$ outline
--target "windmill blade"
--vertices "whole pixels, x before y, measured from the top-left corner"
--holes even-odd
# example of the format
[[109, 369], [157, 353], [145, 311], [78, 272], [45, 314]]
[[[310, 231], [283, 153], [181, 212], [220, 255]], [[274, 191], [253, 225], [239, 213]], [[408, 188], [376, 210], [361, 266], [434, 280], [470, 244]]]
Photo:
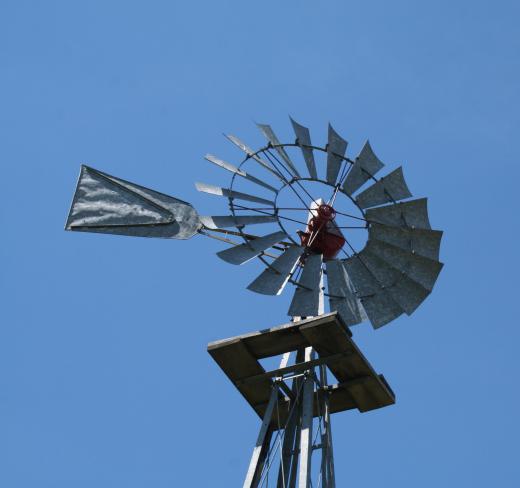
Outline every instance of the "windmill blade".
[[432, 290], [434, 285], [443, 266], [440, 262], [430, 259], [405, 251], [398, 247], [380, 241], [370, 240], [365, 249], [378, 256], [391, 266], [407, 275], [411, 279], [430, 291]]
[[390, 226], [401, 227], [407, 227], [421, 229], [431, 229], [428, 214], [426, 197], [420, 199], [412, 200], [405, 202], [401, 202], [394, 204], [371, 209], [368, 209], [365, 214], [366, 217], [369, 222], [374, 222]]
[[328, 287], [330, 311], [338, 311], [346, 325], [350, 326], [360, 323], [367, 318], [361, 303], [355, 293], [354, 287], [345, 269], [341, 260], [334, 259], [326, 262], [327, 279]]
[[277, 221], [277, 217], [270, 215], [255, 216], [200, 216], [200, 220], [204, 226], [209, 229], [217, 229], [233, 227], [239, 227], [248, 225], [268, 223]]
[[375, 240], [382, 241], [393, 245], [421, 256], [434, 260], [438, 260], [441, 240], [443, 231], [395, 227], [371, 223], [369, 230], [369, 238]]
[[299, 284], [295, 291], [288, 313], [291, 316], [306, 317], [319, 315], [319, 308], [322, 265], [322, 254], [312, 254], [306, 258]]
[[286, 182], [285, 178], [275, 169], [268, 163], [262, 159], [248, 146], [235, 136], [231, 135], [225, 135], [225, 137], [238, 147], [250, 157], [267, 170], [277, 178], [284, 182]]
[[371, 323], [374, 328], [378, 328], [388, 323], [401, 315], [404, 311], [402, 307], [396, 302], [392, 296], [377, 280], [365, 264], [363, 258], [363, 253], [358, 254], [343, 261], [346, 270], [356, 290], [356, 292]]
[[392, 267], [378, 256], [365, 249], [360, 254], [364, 263], [376, 279], [407, 314], [411, 315], [415, 310], [426, 298], [431, 292], [411, 279], [404, 273]]
[[359, 194], [356, 198], [357, 204], [362, 208], [366, 208], [388, 203], [407, 198], [412, 196], [405, 182], [401, 166], [387, 175]]
[[257, 124], [258, 127], [263, 134], [282, 158], [289, 168], [289, 169], [293, 176], [300, 177], [299, 173], [285, 150], [281, 145], [279, 140], [276, 135], [272, 129], [269, 125], [261, 124]]
[[277, 189], [263, 181], [247, 173], [243, 170], [237, 167], [210, 154], [205, 155], [206, 160], [231, 172], [258, 185], [268, 189], [276, 194]]
[[296, 137], [298, 146], [300, 147], [311, 178], [318, 179], [312, 148], [307, 146], [312, 146], [311, 142], [309, 129], [299, 124], [291, 118], [290, 118]]
[[283, 290], [294, 270], [300, 258], [304, 251], [304, 248], [299, 246], [290, 246], [265, 270], [251, 283], [246, 287], [250, 290], [261, 294], [270, 295], [279, 295]]
[[374, 176], [384, 165], [376, 156], [371, 147], [369, 141], [367, 141], [356, 159], [354, 164], [351, 168], [344, 182], [343, 189], [347, 194], [351, 195], [359, 189], [363, 184]]
[[274, 207], [274, 202], [263, 198], [229, 189], [198, 182], [196, 182], [195, 185], [198, 191], [219, 196], [227, 197], [227, 198], [243, 200], [263, 204]]
[[238, 265], [242, 264], [256, 257], [269, 248], [287, 238], [287, 234], [283, 231], [279, 231], [256, 239], [250, 240], [243, 244], [226, 249], [217, 253], [217, 256], [228, 263]]
[[328, 183], [335, 185], [336, 183], [343, 159], [348, 143], [336, 133], [332, 126], [329, 123], [328, 130], [327, 159], [327, 173], [326, 177]]
[[193, 236], [202, 226], [197, 213], [191, 205], [183, 201], [99, 171], [82, 164], [75, 193], [65, 228], [67, 230], [144, 237], [187, 239]]

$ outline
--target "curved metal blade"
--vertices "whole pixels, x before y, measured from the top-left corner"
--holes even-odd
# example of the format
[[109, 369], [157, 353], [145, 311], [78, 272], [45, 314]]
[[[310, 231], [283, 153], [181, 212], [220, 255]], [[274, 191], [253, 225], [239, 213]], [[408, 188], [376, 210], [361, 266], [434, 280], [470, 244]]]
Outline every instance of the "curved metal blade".
[[313, 254], [306, 258], [301, 277], [298, 283], [302, 286], [296, 288], [289, 310], [287, 315], [302, 317], [317, 316], [319, 312], [320, 289], [322, 268], [322, 255]]
[[286, 182], [283, 176], [267, 162], [262, 159], [257, 155], [255, 153], [252, 149], [240, 140], [240, 139], [233, 135], [225, 135], [225, 137], [238, 147], [250, 157], [280, 180]]
[[312, 148], [307, 146], [312, 146], [309, 129], [299, 124], [291, 118], [290, 118], [296, 137], [297, 143], [301, 149], [306, 164], [311, 178], [316, 179], [318, 178]]
[[348, 274], [355, 288], [358, 296], [371, 323], [374, 328], [378, 328], [388, 323], [401, 315], [404, 311], [401, 307], [376, 279], [365, 264], [362, 252], [343, 261]]
[[296, 168], [285, 150], [281, 145], [279, 140], [276, 135], [272, 129], [269, 125], [261, 124], [256, 123], [257, 126], [281, 157], [287, 165], [289, 169], [293, 176], [299, 177], [300, 176]]
[[342, 162], [342, 157], [344, 156], [348, 143], [340, 136], [335, 131], [329, 123], [328, 130], [327, 159], [327, 173], [326, 177], [328, 183], [335, 185], [337, 180], [338, 174], [340, 170]]
[[299, 246], [290, 246], [266, 269], [247, 287], [250, 290], [261, 294], [272, 295], [279, 295], [283, 290], [305, 249]]
[[268, 223], [277, 221], [277, 216], [258, 216], [254, 215], [255, 216], [200, 216], [200, 220], [205, 227], [209, 229], [216, 229], [232, 227], [238, 227], [248, 225]]
[[254, 258], [263, 252], [287, 237], [286, 233], [282, 231], [280, 231], [249, 241], [243, 244], [226, 249], [217, 253], [217, 256], [228, 263], [238, 265], [242, 264]]
[[402, 167], [399, 167], [362, 192], [356, 197], [356, 201], [361, 208], [366, 208], [397, 201], [406, 198], [411, 197], [412, 195], [407, 186], [403, 174]]
[[407, 227], [421, 229], [431, 229], [428, 216], [427, 205], [427, 198], [412, 200], [405, 202], [401, 202], [394, 204], [371, 209], [368, 209], [365, 214], [368, 221], [398, 227]]
[[242, 200], [254, 202], [271, 206], [274, 206], [274, 202], [263, 198], [229, 189], [198, 182], [196, 182], [195, 185], [198, 191], [206, 193], [229, 198]]
[[355, 161], [346, 178], [342, 189], [348, 194], [351, 195], [360, 188], [363, 184], [374, 176], [384, 165], [376, 156], [371, 147], [369, 141], [367, 141]]
[[334, 259], [326, 262], [326, 266], [328, 287], [329, 299], [330, 311], [337, 311], [341, 316], [346, 325], [354, 325], [360, 323], [367, 318], [360, 301], [355, 294], [355, 290], [341, 260]]
[[385, 242], [396, 246], [421, 256], [434, 260], [438, 260], [441, 240], [443, 231], [395, 227], [372, 223], [369, 228], [369, 238]]
[[405, 274], [411, 279], [430, 291], [432, 290], [434, 285], [443, 266], [440, 262], [417, 255], [390, 244], [375, 240], [370, 240], [365, 249], [383, 259], [386, 263]]
[[66, 230], [145, 237], [187, 239], [193, 236], [202, 226], [197, 213], [191, 205], [183, 201], [99, 171], [82, 164], [74, 197], [66, 224]]
[[392, 267], [382, 259], [365, 249], [362, 253], [363, 262], [371, 272], [376, 279], [407, 314], [411, 315], [430, 293], [430, 291], [411, 279], [400, 271]]
[[243, 170], [237, 167], [210, 154], [205, 155], [206, 160], [221, 167], [226, 170], [236, 174], [254, 183], [270, 190], [276, 193], [277, 189], [261, 180], [255, 177], [250, 175]]

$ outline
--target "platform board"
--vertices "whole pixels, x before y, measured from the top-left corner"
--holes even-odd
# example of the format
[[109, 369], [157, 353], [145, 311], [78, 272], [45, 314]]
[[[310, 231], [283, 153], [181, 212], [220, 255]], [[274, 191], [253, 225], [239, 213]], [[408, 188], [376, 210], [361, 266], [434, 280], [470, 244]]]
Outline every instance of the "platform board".
[[[330, 394], [330, 403], [331, 413], [357, 408], [361, 413], [396, 403], [395, 396], [382, 375], [378, 375], [353, 341], [349, 330], [342, 322], [336, 312], [317, 317], [210, 343], [207, 350], [259, 416], [263, 417], [269, 398], [274, 378], [293, 373], [297, 374], [312, 366], [306, 363], [291, 365], [286, 368], [266, 372], [258, 360], [311, 346], [318, 354], [312, 365], [325, 364], [336, 379], [338, 383], [324, 387]], [[285, 394], [280, 393], [278, 408], [282, 423], [288, 410], [290, 388], [285, 388]], [[320, 402], [314, 401], [315, 407]]]

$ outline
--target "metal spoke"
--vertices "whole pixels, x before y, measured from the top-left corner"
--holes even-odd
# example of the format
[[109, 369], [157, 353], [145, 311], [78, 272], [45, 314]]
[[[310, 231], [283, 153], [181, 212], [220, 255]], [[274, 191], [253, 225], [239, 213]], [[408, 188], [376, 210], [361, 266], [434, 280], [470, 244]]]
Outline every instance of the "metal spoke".
[[336, 226], [336, 228], [341, 229], [365, 229], [368, 227], [364, 226]]
[[246, 207], [239, 205], [235, 205], [232, 207], [242, 210], [248, 210], [271, 216], [290, 221], [304, 225], [308, 224], [305, 222], [290, 218], [264, 211], [254, 208]]
[[[318, 206], [317, 200], [313, 197], [301, 183], [298, 179], [293, 179], [294, 181], [314, 203]], [[268, 148], [267, 150], [264, 154], [269, 158], [268, 154], [272, 155], [270, 156], [272, 157], [278, 161], [280, 160], [273, 154], [275, 153], [271, 153]], [[273, 165], [272, 161], [271, 162]]]
[[368, 223], [370, 222], [370, 221], [362, 217], [355, 216], [350, 214], [335, 210], [336, 214], [337, 214], [348, 217], [358, 220], [364, 221]]
[[[285, 182], [303, 204], [305, 208], [307, 208], [307, 204], [293, 186], [292, 183], [284, 178]], [[276, 164], [273, 162], [272, 157], [275, 159], [277, 158], [271, 153], [267, 150], [263, 153], [265, 155], [271, 164], [272, 166], [276, 168]], [[292, 179], [292, 174], [291, 177]], [[297, 181], [299, 180], [294, 180]]]

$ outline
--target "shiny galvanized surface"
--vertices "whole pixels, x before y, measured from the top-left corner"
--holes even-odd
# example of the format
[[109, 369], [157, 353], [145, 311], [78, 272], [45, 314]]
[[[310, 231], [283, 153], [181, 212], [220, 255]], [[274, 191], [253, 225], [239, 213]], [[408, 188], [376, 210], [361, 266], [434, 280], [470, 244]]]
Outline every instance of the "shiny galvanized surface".
[[363, 259], [363, 251], [357, 255], [343, 261], [348, 274], [355, 288], [358, 296], [371, 323], [374, 328], [378, 328], [388, 323], [401, 315], [404, 311], [387, 290], [383, 288], [366, 266]]
[[414, 281], [401, 271], [393, 267], [376, 255], [365, 249], [360, 255], [363, 262], [378, 282], [378, 283], [384, 287], [399, 306], [409, 315], [421, 304], [430, 292], [421, 285]]
[[240, 265], [252, 259], [279, 242], [287, 238], [287, 233], [280, 231], [252, 240], [240, 245], [226, 249], [217, 253], [218, 256], [225, 261], [231, 264]]
[[285, 181], [284, 177], [277, 172], [270, 164], [262, 159], [248, 146], [237, 137], [233, 135], [225, 135], [225, 137], [238, 147], [250, 157], [276, 177], [282, 181], [286, 182]]
[[297, 264], [300, 257], [304, 253], [304, 248], [299, 246], [290, 246], [266, 269], [247, 287], [250, 290], [259, 293], [269, 295], [277, 295], [282, 292]]
[[289, 316], [307, 317], [319, 315], [320, 288], [322, 269], [322, 255], [313, 254], [306, 258], [301, 277], [299, 283], [304, 287], [297, 287], [294, 294], [288, 313]]
[[403, 176], [402, 167], [399, 167], [359, 194], [356, 198], [357, 204], [362, 208], [367, 208], [411, 197], [412, 195], [407, 186]]
[[405, 273], [409, 278], [418, 283], [428, 290], [431, 291], [438, 276], [444, 264], [437, 261], [413, 254], [395, 246], [379, 241], [375, 240], [368, 242], [365, 248], [385, 261], [391, 266]]
[[260, 130], [271, 144], [271, 145], [275, 146], [275, 149], [287, 165], [289, 169], [293, 176], [300, 177], [300, 176], [293, 162], [292, 162], [284, 148], [280, 146], [280, 142], [276, 135], [272, 129], [269, 125], [261, 124], [256, 124]]
[[329, 295], [329, 305], [331, 311], [338, 311], [347, 326], [354, 325], [359, 323], [366, 319], [366, 315], [360, 302], [356, 296], [354, 287], [343, 265], [343, 261], [334, 259], [327, 261], [326, 264], [328, 291]]
[[341, 166], [343, 159], [339, 156], [344, 156], [348, 143], [338, 134], [329, 123], [328, 130], [327, 157], [327, 169], [326, 178], [328, 183], [335, 185]]
[[257, 203], [263, 204], [274, 207], [274, 202], [263, 198], [229, 189], [223, 188], [216, 186], [204, 183], [196, 182], [195, 185], [198, 191], [219, 196], [235, 199], [249, 201]]
[[66, 230], [145, 237], [187, 239], [193, 236], [202, 226], [197, 213], [193, 207], [186, 202], [112, 176], [84, 165], [81, 168], [79, 179], [66, 225]]
[[427, 198], [417, 199], [367, 210], [365, 214], [368, 221], [399, 227], [408, 227], [420, 229], [431, 229], [428, 216], [427, 205]]
[[311, 178], [318, 179], [314, 157], [312, 148], [303, 146], [312, 146], [309, 129], [299, 124], [291, 118], [290, 118], [297, 140], [297, 142], [300, 147]]
[[236, 227], [248, 225], [268, 223], [273, 222], [277, 222], [277, 216], [204, 216], [200, 216], [200, 220], [205, 227], [209, 229], [216, 229], [232, 227]]
[[265, 182], [247, 173], [243, 170], [208, 153], [205, 157], [206, 160], [210, 162], [242, 177], [254, 183], [270, 190], [271, 191], [276, 193], [278, 190], [272, 186]]
[[424, 257], [434, 260], [439, 260], [440, 245], [443, 232], [441, 231], [395, 227], [372, 223], [369, 229], [369, 238], [385, 242], [396, 246]]
[[355, 192], [366, 182], [378, 172], [384, 165], [377, 157], [374, 153], [368, 141], [367, 141], [356, 159], [354, 164], [346, 177], [343, 189], [347, 194], [351, 195]]

